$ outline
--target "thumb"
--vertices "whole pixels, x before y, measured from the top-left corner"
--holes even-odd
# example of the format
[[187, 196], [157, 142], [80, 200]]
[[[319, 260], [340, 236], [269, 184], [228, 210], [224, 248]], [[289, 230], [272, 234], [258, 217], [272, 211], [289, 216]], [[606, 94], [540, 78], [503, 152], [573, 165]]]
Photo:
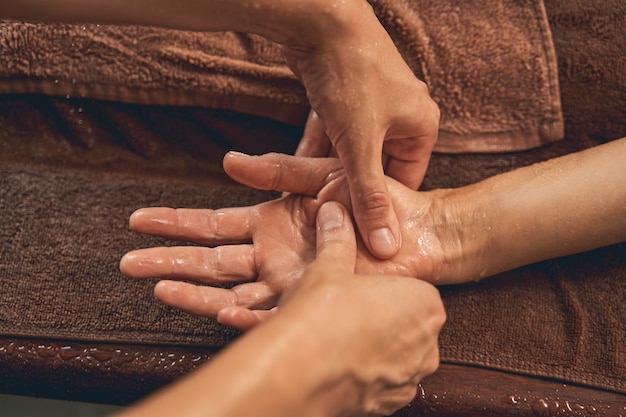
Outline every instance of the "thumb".
[[319, 208], [317, 216], [317, 254], [316, 263], [331, 264], [340, 269], [344, 269], [348, 272], [353, 273], [355, 268], [357, 247], [355, 233], [348, 210], [341, 204], [335, 201], [330, 201], [325, 203]]
[[401, 235], [399, 223], [386, 184], [381, 158], [382, 151], [375, 152], [362, 146], [356, 148], [344, 149], [337, 148], [341, 160], [347, 175], [354, 217], [361, 236], [366, 246], [373, 255], [381, 259], [389, 259], [397, 253], [401, 245]]

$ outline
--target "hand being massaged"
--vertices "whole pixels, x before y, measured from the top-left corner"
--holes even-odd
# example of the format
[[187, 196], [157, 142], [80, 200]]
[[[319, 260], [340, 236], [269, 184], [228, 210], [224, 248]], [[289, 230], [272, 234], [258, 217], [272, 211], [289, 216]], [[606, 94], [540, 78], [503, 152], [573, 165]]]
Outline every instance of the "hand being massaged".
[[[604, 145], [505, 173], [466, 187], [417, 192], [388, 177], [386, 181], [401, 227], [404, 244], [399, 252], [388, 260], [374, 258], [358, 239], [355, 273], [415, 277], [436, 284], [453, 284], [477, 280], [526, 264], [620, 242], [626, 240], [626, 188], [605, 178], [626, 178], [626, 167], [621, 162], [626, 156], [625, 138]], [[223, 308], [236, 306], [259, 312], [273, 308], [284, 291], [295, 284], [315, 255], [315, 216], [321, 204], [335, 199], [350, 208], [349, 190], [344, 170], [336, 158], [309, 158], [272, 154], [255, 157], [230, 152], [224, 159], [224, 168], [233, 179], [251, 187], [289, 192], [281, 198], [253, 206], [213, 210], [157, 208], [140, 209], [131, 216], [130, 227], [136, 231], [194, 243], [200, 246], [170, 247], [143, 249], [125, 254], [120, 266], [123, 273], [133, 277], [167, 277], [155, 287], [155, 294], [163, 302], [194, 314], [216, 316]], [[222, 322], [240, 328], [250, 325], [223, 315]], [[217, 283], [237, 283], [230, 289], [210, 287]], [[177, 279], [196, 281], [201, 285], [178, 282]]]

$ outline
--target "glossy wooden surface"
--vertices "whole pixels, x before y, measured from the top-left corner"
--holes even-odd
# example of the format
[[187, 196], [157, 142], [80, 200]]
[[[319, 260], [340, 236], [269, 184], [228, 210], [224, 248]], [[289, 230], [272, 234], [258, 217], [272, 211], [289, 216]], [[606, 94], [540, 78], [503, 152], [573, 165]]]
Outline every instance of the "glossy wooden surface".
[[442, 364], [438, 372], [422, 381], [417, 397], [408, 408], [399, 412], [398, 416], [445, 416], [449, 417], [498, 416], [531, 416], [535, 417], [552, 416], [626, 416], [626, 395], [549, 380], [468, 366]]
[[[216, 354], [215, 350], [174, 347], [121, 345], [9, 338], [0, 338], [0, 393], [113, 404], [128, 404], [193, 370]], [[414, 402], [396, 413], [395, 417], [440, 416], [454, 417], [493, 416], [572, 416], [626, 416], [626, 395], [537, 378], [461, 365], [442, 364], [436, 373], [421, 382]]]

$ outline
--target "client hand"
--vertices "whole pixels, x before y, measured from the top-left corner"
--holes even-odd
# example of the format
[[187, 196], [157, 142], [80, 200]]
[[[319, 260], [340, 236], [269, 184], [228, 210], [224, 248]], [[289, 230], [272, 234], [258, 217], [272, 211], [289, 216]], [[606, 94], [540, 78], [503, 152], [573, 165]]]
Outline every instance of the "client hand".
[[[155, 288], [156, 297], [167, 304], [197, 315], [214, 316], [225, 307], [234, 306], [265, 310], [275, 306], [280, 295], [301, 277], [305, 268], [315, 257], [315, 217], [320, 204], [335, 199], [349, 206], [349, 193], [344, 171], [337, 159], [313, 159], [274, 154], [257, 157], [229, 153], [224, 160], [225, 169], [231, 177], [242, 183], [257, 188], [291, 192], [283, 198], [248, 207], [213, 210], [157, 208], [140, 209], [131, 216], [130, 227], [136, 231], [172, 239], [188, 241], [206, 246], [163, 247], [138, 250], [126, 254], [119, 265], [123, 273], [133, 277], [156, 277], [191, 280], [203, 284], [238, 283], [229, 290], [168, 280], [159, 282]], [[442, 248], [455, 247], [454, 239], [449, 245], [442, 245], [443, 228], [434, 214], [433, 193], [417, 193], [387, 177], [387, 185], [402, 227], [404, 244], [397, 255], [385, 262], [373, 257], [359, 239], [355, 272], [365, 274], [389, 274], [419, 278], [429, 281], [437, 281], [446, 256]], [[243, 328], [248, 325], [221, 315], [223, 323]]]
[[[478, 183], [457, 189], [415, 192], [388, 178], [387, 183], [402, 229], [404, 244], [397, 255], [386, 261], [375, 259], [360, 245], [357, 256], [356, 273], [410, 276], [441, 284], [459, 283], [479, 279], [534, 262], [584, 251], [624, 241], [626, 228], [626, 188], [606, 178], [625, 178], [624, 165], [616, 155], [626, 157], [626, 138], [607, 144], [498, 175]], [[313, 159], [273, 155], [258, 157], [230, 154], [225, 159], [225, 169], [234, 179], [251, 186], [312, 196], [289, 195], [284, 198], [252, 207], [214, 211], [158, 209], [141, 209], [131, 219], [131, 227], [138, 231], [205, 244], [220, 244], [252, 241], [252, 245], [205, 248], [157, 248], [129, 254], [121, 261], [122, 272], [132, 276], [165, 276], [209, 282], [228, 281], [255, 281], [224, 290], [166, 281], [156, 286], [157, 297], [167, 303], [197, 314], [214, 315], [223, 307], [236, 305], [252, 308], [271, 307], [280, 293], [293, 284], [308, 261], [313, 258], [313, 214], [322, 201], [335, 200], [348, 204], [349, 198], [344, 174], [337, 161], [332, 159]]]

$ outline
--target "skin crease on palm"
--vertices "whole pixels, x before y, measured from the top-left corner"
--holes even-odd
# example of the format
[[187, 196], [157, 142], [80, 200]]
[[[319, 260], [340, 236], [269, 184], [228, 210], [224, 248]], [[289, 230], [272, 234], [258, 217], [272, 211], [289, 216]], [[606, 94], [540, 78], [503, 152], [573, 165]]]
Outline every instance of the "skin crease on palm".
[[[345, 174], [336, 158], [312, 159], [273, 154], [257, 158], [229, 152], [224, 161], [224, 168], [231, 177], [243, 184], [256, 188], [292, 192], [279, 199], [249, 207], [214, 210], [157, 208], [140, 209], [131, 216], [130, 226], [133, 231], [204, 245], [197, 247], [163, 247], [138, 250], [126, 254], [119, 265], [123, 273], [132, 277], [154, 277], [192, 280], [201, 284], [240, 283], [229, 289], [166, 280], [158, 282], [154, 294], [163, 302], [196, 315], [215, 316], [225, 307], [236, 306], [257, 310], [265, 310], [274, 307], [282, 293], [294, 284], [315, 256], [315, 218], [318, 207], [325, 201], [336, 200], [349, 207], [349, 194]], [[420, 195], [389, 178], [388, 183], [402, 227], [404, 244], [397, 255], [385, 262], [374, 258], [359, 239], [355, 273], [363, 274], [387, 274], [416, 277], [429, 281], [435, 280], [439, 261], [445, 259], [436, 230], [428, 227], [431, 207], [429, 198], [415, 198]], [[243, 327], [225, 317], [223, 321], [236, 327]], [[232, 314], [245, 318], [247, 313], [240, 311]]]

